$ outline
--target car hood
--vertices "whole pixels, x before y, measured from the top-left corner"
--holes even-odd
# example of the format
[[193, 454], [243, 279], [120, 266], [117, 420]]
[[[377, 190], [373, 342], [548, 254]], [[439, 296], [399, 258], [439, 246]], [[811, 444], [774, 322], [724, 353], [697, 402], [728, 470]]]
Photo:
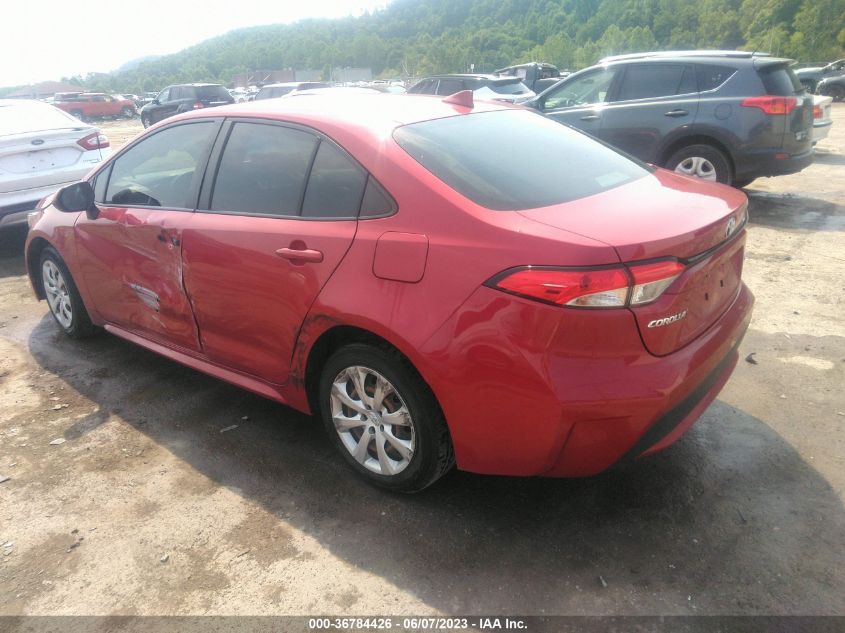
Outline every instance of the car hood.
[[808, 74], [813, 74], [822, 71], [823, 67], [806, 67], [799, 69], [795, 70], [795, 74], [800, 77], [800, 76]]
[[[711, 249], [725, 240], [730, 232], [738, 230], [746, 219], [747, 198], [744, 193], [730, 187], [682, 176], [661, 168], [646, 177], [599, 194], [564, 204], [518, 212], [524, 216], [538, 222], [600, 241], [614, 247], [622, 261], [634, 261], [664, 257], [689, 258]], [[727, 231], [730, 222], [732, 231]]]

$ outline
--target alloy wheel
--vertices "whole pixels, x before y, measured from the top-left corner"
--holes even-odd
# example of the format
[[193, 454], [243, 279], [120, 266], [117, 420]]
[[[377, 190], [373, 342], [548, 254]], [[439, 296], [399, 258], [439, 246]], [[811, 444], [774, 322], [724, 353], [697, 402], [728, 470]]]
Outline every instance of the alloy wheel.
[[413, 458], [416, 445], [416, 434], [414, 422], [406, 404], [393, 384], [377, 371], [358, 365], [343, 369], [332, 382], [330, 396], [332, 422], [344, 446], [356, 461], [371, 472], [386, 476], [396, 475], [406, 469]]
[[73, 323], [73, 312], [70, 293], [69, 289], [62, 273], [56, 264], [48, 259], [43, 262], [42, 269], [42, 276], [44, 289], [48, 303], [53, 314], [63, 328], [70, 329]]
[[717, 174], [716, 169], [712, 162], [705, 158], [697, 156], [692, 156], [683, 160], [675, 167], [674, 171], [685, 175], [692, 176], [713, 182], [717, 182]]

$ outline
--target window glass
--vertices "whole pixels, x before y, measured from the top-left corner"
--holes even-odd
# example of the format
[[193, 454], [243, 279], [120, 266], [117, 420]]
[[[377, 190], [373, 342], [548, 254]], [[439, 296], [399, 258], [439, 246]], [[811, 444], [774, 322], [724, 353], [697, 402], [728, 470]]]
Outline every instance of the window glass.
[[452, 95], [464, 89], [462, 81], [460, 79], [448, 78], [439, 79], [439, 83], [436, 94], [441, 95]]
[[167, 102], [169, 99], [170, 88], [167, 88], [162, 91], [161, 91], [157, 97], [157, 100], [161, 103]]
[[434, 94], [437, 80], [427, 79], [420, 82], [413, 87], [409, 92], [417, 94]]
[[224, 87], [217, 85], [210, 86], [186, 87], [186, 93], [185, 98], [196, 98], [201, 100], [214, 101], [233, 101], [232, 97]]
[[712, 90], [720, 86], [724, 83], [736, 72], [735, 69], [729, 67], [709, 65], [700, 65], [696, 64], [696, 73], [698, 89], [701, 92]]
[[624, 74], [616, 101], [624, 101], [669, 96], [678, 94], [686, 66], [681, 64], [643, 64], [628, 66]]
[[390, 214], [395, 211], [396, 206], [392, 199], [385, 193], [371, 176], [368, 180], [361, 205], [359, 217], [376, 217]]
[[286, 127], [254, 123], [236, 123], [231, 131], [220, 162], [213, 190], [210, 208], [214, 211], [225, 211], [285, 216], [298, 215], [309, 169], [318, 141], [317, 137], [309, 133]]
[[95, 202], [102, 202], [105, 200], [106, 188], [111, 168], [111, 164], [98, 173], [92, 184], [94, 191], [94, 198]]
[[617, 68], [607, 68], [593, 71], [565, 82], [546, 97], [544, 105], [546, 109], [550, 109], [586, 105], [605, 102], [611, 83], [617, 72]]
[[481, 206], [496, 210], [516, 210], [541, 207], [562, 203], [598, 193], [643, 177], [650, 173], [646, 166], [632, 160], [583, 134], [550, 119], [525, 110], [504, 110], [444, 118], [398, 127], [393, 137], [404, 150], [435, 176], [458, 192]]
[[488, 83], [488, 87], [494, 92], [500, 94], [517, 95], [529, 93], [529, 90], [525, 84], [520, 81], [496, 81]]
[[785, 96], [791, 96], [804, 91], [803, 86], [791, 69], [785, 66], [776, 66], [762, 69], [758, 71], [768, 95]]
[[314, 161], [303, 202], [302, 215], [310, 217], [357, 217], [367, 179], [367, 173], [339, 149], [329, 142], [322, 141]]
[[106, 195], [106, 204], [151, 206], [173, 208], [194, 208], [195, 200], [191, 199], [194, 188], [195, 175], [201, 176], [215, 127], [212, 121], [202, 121], [197, 123], [183, 124], [167, 128], [144, 139], [114, 161]]

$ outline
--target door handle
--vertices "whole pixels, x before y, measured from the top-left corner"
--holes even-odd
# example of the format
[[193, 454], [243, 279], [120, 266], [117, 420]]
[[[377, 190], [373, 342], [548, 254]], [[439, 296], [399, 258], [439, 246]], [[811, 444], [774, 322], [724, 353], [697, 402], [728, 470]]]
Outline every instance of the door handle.
[[585, 121], [592, 121], [599, 120], [601, 116], [593, 114], [588, 115], [582, 116], [580, 120]]
[[676, 109], [665, 113], [665, 116], [672, 117], [681, 117], [686, 116], [690, 113], [686, 110], [680, 109]]
[[302, 249], [282, 248], [275, 251], [278, 256], [293, 262], [299, 262], [303, 263], [307, 262], [314, 263], [318, 263], [322, 262], [324, 257], [321, 251], [310, 249]]

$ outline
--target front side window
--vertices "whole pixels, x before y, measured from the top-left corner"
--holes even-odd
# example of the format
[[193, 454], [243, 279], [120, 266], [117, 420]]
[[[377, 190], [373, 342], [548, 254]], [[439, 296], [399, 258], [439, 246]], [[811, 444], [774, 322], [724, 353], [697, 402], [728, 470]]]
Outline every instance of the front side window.
[[616, 101], [624, 101], [662, 97], [697, 92], [693, 72], [684, 64], [643, 64], [628, 66], [623, 76]]
[[545, 109], [552, 109], [588, 105], [606, 102], [608, 93], [613, 80], [617, 72], [617, 68], [604, 68], [589, 72], [564, 83], [546, 97], [544, 104]]
[[164, 129], [142, 140], [122, 154], [113, 162], [106, 194], [105, 204], [133, 206], [148, 206], [181, 209], [194, 209], [195, 201], [190, 198], [195, 190], [195, 178], [202, 175], [216, 124], [210, 120], [195, 123], [183, 124]]
[[238, 122], [234, 124], [222, 155], [212, 193], [210, 210], [214, 211], [283, 216], [299, 215], [300, 206], [304, 193], [309, 169], [319, 142], [315, 135], [296, 129], [274, 125]]
[[170, 95], [171, 88], [165, 88], [165, 89], [161, 91], [157, 97], [157, 100], [161, 103], [167, 102], [169, 99], [169, 93]]
[[505, 110], [449, 117], [402, 126], [395, 130], [394, 138], [403, 149], [432, 174], [456, 191], [477, 204], [493, 210], [521, 210], [558, 204], [595, 194], [634, 181], [650, 173], [646, 166], [632, 160], [583, 134], [543, 116], [524, 110]]

